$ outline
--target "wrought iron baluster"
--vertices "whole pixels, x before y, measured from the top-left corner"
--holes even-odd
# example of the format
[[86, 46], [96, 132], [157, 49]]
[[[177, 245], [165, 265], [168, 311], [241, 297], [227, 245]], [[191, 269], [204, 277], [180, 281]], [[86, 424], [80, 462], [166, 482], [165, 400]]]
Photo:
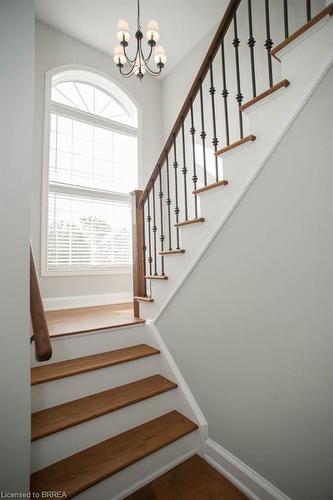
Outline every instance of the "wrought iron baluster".
[[252, 0], [248, 0], [248, 8], [249, 30], [249, 34], [248, 45], [250, 49], [251, 74], [252, 80], [252, 88], [253, 98], [256, 97], [256, 84], [255, 71], [254, 52], [255, 40], [253, 36], [252, 12]]
[[273, 81], [272, 62], [271, 50], [273, 46], [273, 42], [271, 38], [270, 27], [270, 19], [269, 4], [269, 0], [265, 0], [265, 10], [266, 32], [266, 40], [264, 45], [267, 51], [268, 70], [269, 82], [270, 87], [274, 86], [273, 85]]
[[[212, 61], [210, 61], [210, 87], [209, 92], [211, 96], [212, 111], [213, 127], [213, 137], [212, 142], [214, 149], [215, 153], [217, 150], [218, 140], [217, 136], [216, 125], [215, 101], [215, 94], [216, 90], [214, 86], [213, 73], [213, 68]], [[216, 181], [217, 183], [219, 179], [218, 166], [218, 160], [217, 156], [214, 156], [215, 162], [215, 173]]]
[[288, 10], [288, 0], [283, 0], [284, 18], [284, 22], [285, 38], [288, 38], [289, 36], [289, 27]]
[[311, 0], [306, 0], [306, 11], [307, 21], [310, 21], [312, 16], [311, 15]]
[[[160, 167], [159, 174], [159, 193], [158, 195], [160, 199], [160, 242], [161, 246], [160, 247], [162, 253], [164, 250], [164, 243], [165, 237], [164, 233], [163, 212], [163, 195], [164, 197], [162, 182], [162, 178], [161, 169]], [[165, 273], [164, 270], [164, 257], [162, 254], [161, 259], [161, 274], [163, 277]]]
[[222, 66], [223, 88], [222, 95], [224, 102], [225, 127], [226, 131], [226, 142], [228, 146], [230, 143], [229, 127], [228, 108], [228, 101], [227, 101], [229, 93], [227, 89], [226, 80], [225, 56], [224, 45], [224, 40], [222, 40], [221, 45], [221, 54]]
[[186, 159], [185, 138], [184, 122], [184, 118], [182, 116], [182, 139], [183, 159], [183, 165], [182, 169], [184, 185], [184, 203], [185, 221], [189, 220], [188, 219], [188, 214], [187, 193], [187, 172]]
[[157, 234], [156, 217], [155, 195], [155, 182], [154, 182], [152, 187], [153, 201], [153, 225], [152, 229], [153, 233], [153, 240], [154, 246], [153, 244], [154, 254], [154, 275], [156, 276], [158, 275], [157, 268], [157, 243], [156, 238]]
[[200, 91], [199, 89], [200, 97], [200, 102], [201, 122], [201, 132], [200, 136], [202, 140], [203, 165], [204, 179], [204, 185], [207, 186], [207, 179], [206, 158], [205, 143], [206, 137], [207, 135], [205, 131], [204, 116], [203, 92], [202, 89], [202, 82], [200, 79]]
[[235, 49], [236, 72], [237, 88], [237, 92], [236, 99], [238, 103], [239, 109], [239, 118], [240, 138], [242, 139], [244, 134], [243, 133], [243, 122], [242, 113], [240, 109], [241, 105], [242, 105], [243, 95], [241, 92], [240, 74], [239, 53], [239, 49], [240, 41], [238, 37], [237, 22], [237, 16], [235, 12], [234, 17], [234, 36], [233, 45]]
[[[176, 217], [176, 223], [180, 222], [179, 221], [179, 217], [180, 209], [178, 203], [178, 166], [177, 157], [176, 142], [176, 138], [174, 134], [173, 139], [174, 161], [173, 163], [174, 171], [175, 196], [175, 207], [174, 212]], [[180, 228], [176, 227], [176, 249], [178, 250], [180, 249], [179, 240], [179, 229]]]
[[[194, 192], [197, 188], [197, 186], [198, 178], [196, 168], [196, 163], [195, 142], [195, 134], [196, 130], [194, 126], [194, 125], [193, 102], [191, 98], [191, 105], [190, 109], [191, 119], [191, 125], [190, 132], [192, 140], [192, 149], [193, 171], [193, 175], [192, 179], [194, 188]], [[198, 206], [197, 195], [194, 195], [194, 215], [196, 219], [198, 216]]]
[[150, 192], [147, 198], [147, 213], [148, 233], [148, 255], [149, 273], [150, 277], [152, 274], [152, 264], [153, 260], [152, 255], [151, 234], [151, 219], [152, 221], [150, 210]]
[[169, 251], [173, 250], [172, 249], [172, 245], [171, 224], [171, 217], [170, 208], [171, 204], [170, 191], [170, 181], [169, 166], [169, 162], [168, 153], [166, 149], [165, 153], [166, 157], [166, 168], [167, 188], [167, 197], [166, 201], [168, 216], [168, 235]]

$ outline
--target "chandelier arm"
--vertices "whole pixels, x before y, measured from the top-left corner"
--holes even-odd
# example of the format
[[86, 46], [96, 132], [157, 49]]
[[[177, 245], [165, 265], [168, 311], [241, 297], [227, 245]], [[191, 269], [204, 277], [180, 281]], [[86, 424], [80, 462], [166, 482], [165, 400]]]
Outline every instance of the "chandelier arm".
[[125, 46], [123, 46], [123, 50], [124, 56], [125, 56], [127, 61], [131, 64], [134, 64], [135, 60], [137, 56], [137, 51], [135, 56], [134, 59], [130, 59], [132, 58], [128, 57]]
[[119, 67], [119, 71], [122, 76], [127, 77], [132, 76], [132, 75], [134, 71], [134, 66], [131, 66], [130, 70], [127, 73], [122, 71], [122, 67], [120, 65]]
[[153, 71], [155, 70], [151, 69], [147, 63], [146, 61], [145, 66], [147, 68], [151, 75], [155, 75], [156, 76], [160, 75], [162, 70], [162, 66], [161, 68], [160, 66], [158, 71]]
[[142, 44], [141, 47], [141, 53], [143, 60], [145, 63], [146, 65], [147, 63], [150, 59], [152, 55], [153, 51], [153, 46], [150, 46], [150, 51], [147, 58], [145, 58], [143, 53]]

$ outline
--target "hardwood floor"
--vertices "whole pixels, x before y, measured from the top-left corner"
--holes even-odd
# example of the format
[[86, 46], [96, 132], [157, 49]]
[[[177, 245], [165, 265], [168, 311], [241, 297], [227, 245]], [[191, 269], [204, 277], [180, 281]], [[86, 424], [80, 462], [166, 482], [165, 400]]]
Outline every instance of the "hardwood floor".
[[119, 304], [91, 307], [52, 311], [46, 312], [46, 317], [49, 329], [50, 335], [55, 336], [65, 335], [103, 329], [114, 328], [120, 326], [125, 326], [144, 322], [144, 320], [134, 317], [133, 308], [133, 303]]
[[128, 496], [126, 500], [245, 500], [248, 498], [229, 481], [198, 455], [195, 455], [169, 471], [136, 492]]

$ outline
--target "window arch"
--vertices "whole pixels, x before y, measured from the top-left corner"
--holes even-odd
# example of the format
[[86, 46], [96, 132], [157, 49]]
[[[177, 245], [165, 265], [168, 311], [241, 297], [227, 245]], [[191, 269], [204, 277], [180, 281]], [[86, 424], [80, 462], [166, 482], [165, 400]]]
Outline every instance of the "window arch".
[[137, 142], [138, 130], [138, 111], [136, 105], [123, 90], [103, 76], [87, 70], [65, 70], [52, 75], [49, 82], [50, 91], [47, 97], [49, 108], [47, 158], [47, 173], [46, 233], [43, 243], [44, 251], [43, 266], [44, 274], [90, 274], [116, 272], [129, 272], [131, 268], [131, 245], [130, 192], [137, 188], [138, 178]]

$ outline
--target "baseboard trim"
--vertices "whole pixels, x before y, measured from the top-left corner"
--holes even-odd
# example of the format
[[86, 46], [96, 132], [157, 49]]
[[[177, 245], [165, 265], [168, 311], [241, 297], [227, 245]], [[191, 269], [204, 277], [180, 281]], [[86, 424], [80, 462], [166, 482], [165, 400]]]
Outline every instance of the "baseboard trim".
[[44, 298], [43, 301], [44, 307], [46, 311], [50, 311], [68, 309], [78, 308], [83, 307], [88, 307], [113, 304], [128, 303], [132, 301], [133, 297], [132, 293], [128, 292], [123, 292], [121, 293], [97, 294], [93, 295], [71, 296], [60, 297], [50, 298]]
[[209, 437], [206, 441], [206, 448], [204, 456], [205, 460], [226, 477], [238, 488], [252, 500], [291, 500], [290, 498], [248, 466], [225, 449]]
[[145, 477], [133, 485], [111, 499], [109, 500], [121, 500], [125, 498], [129, 495], [143, 487], [160, 476], [164, 474], [181, 463], [190, 458], [197, 453], [196, 450], [192, 450], [174, 460]]

